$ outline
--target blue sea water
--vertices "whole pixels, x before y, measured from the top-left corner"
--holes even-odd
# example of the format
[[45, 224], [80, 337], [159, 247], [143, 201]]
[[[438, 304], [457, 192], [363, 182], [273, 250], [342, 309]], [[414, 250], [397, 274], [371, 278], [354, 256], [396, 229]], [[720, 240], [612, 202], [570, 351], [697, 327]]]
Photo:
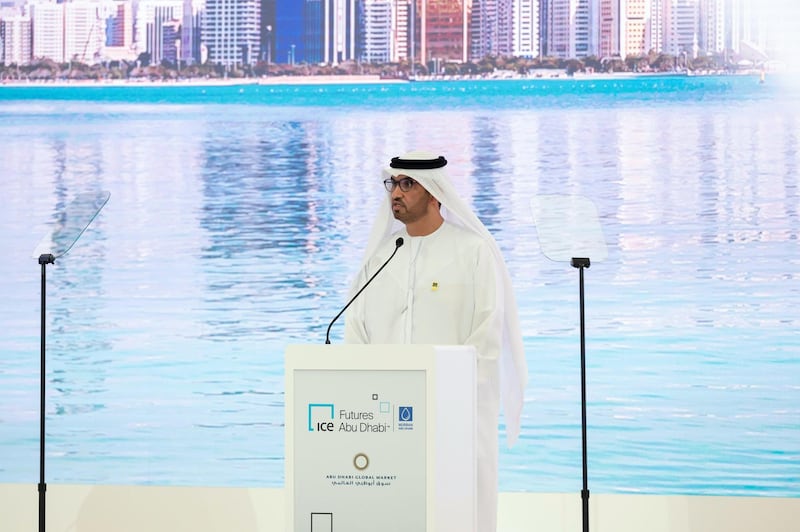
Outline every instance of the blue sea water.
[[[383, 194], [379, 173], [391, 157], [419, 147], [447, 155], [456, 185], [500, 242], [514, 280], [530, 373], [520, 442], [509, 450], [501, 443], [501, 490], [576, 492], [581, 488], [580, 360], [577, 270], [543, 255], [529, 202], [540, 194], [583, 195], [596, 204], [609, 255], [586, 270], [589, 488], [594, 492], [629, 493], [800, 496], [800, 287], [798, 283], [800, 86], [789, 78], [732, 76], [565, 80], [466, 81], [360, 85], [157, 87], [0, 87], [0, 482], [36, 482], [38, 475], [40, 267], [31, 253], [72, 198], [82, 193], [110, 190], [110, 201], [70, 253], [47, 269], [47, 482], [245, 486], [283, 485], [283, 350], [288, 343], [322, 343], [328, 323], [343, 304], [371, 222]], [[342, 323], [332, 327], [333, 342], [341, 341]]]

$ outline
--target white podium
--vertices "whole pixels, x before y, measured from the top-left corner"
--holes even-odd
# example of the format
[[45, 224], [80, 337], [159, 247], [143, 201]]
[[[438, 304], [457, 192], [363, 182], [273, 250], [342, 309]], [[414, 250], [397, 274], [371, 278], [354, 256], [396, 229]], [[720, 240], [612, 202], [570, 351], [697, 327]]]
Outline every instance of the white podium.
[[285, 408], [287, 530], [298, 532], [467, 532], [476, 530], [476, 353], [473, 347], [408, 345], [291, 345], [286, 350]]

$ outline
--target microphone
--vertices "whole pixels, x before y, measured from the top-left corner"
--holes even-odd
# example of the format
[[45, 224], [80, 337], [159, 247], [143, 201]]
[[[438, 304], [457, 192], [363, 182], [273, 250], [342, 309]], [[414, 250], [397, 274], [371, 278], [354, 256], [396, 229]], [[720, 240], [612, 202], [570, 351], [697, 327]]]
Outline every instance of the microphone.
[[383, 264], [367, 281], [364, 285], [350, 300], [345, 306], [333, 319], [328, 326], [326, 336], [325, 344], [330, 344], [329, 334], [332, 326], [336, 321], [344, 312], [387, 265], [395, 255], [404, 242], [403, 237], [398, 237], [395, 242], [395, 249], [387, 260]]

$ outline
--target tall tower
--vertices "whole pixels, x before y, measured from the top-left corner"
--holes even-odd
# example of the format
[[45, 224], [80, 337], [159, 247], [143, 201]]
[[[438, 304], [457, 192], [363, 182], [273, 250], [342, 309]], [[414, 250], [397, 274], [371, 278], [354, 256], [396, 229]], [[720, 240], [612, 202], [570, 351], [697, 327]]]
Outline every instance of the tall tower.
[[203, 41], [208, 49], [208, 58], [210, 62], [223, 65], [227, 67], [253, 64], [260, 58], [261, 28], [261, 0], [206, 0], [206, 8], [202, 23], [202, 31]]
[[665, 37], [664, 16], [666, 3], [670, 0], [649, 0], [649, 22], [647, 30], [648, 36], [647, 40], [649, 47], [648, 51], [652, 50], [658, 53], [665, 52], [664, 35]]
[[0, 18], [0, 64], [14, 64], [18, 65], [30, 63], [32, 56], [32, 25], [30, 16], [24, 16], [16, 13], [14, 16]]
[[202, 41], [201, 37], [202, 19], [204, 12], [204, 2], [196, 0], [184, 0], [183, 15], [180, 39], [181, 41], [180, 54], [181, 61], [187, 64], [202, 63]]
[[169, 62], [176, 65], [180, 57], [181, 27], [182, 21], [175, 19], [163, 23], [162, 27], [161, 48], [161, 59]]
[[699, 20], [699, 13], [697, 0], [668, 0], [664, 14], [664, 46], [666, 52], [675, 56], [684, 56], [692, 58], [697, 57], [698, 45], [697, 39]]
[[[274, 49], [270, 51], [276, 63], [285, 63], [289, 64], [306, 61], [306, 48], [305, 43], [307, 36], [307, 23], [309, 7], [314, 5], [319, 6], [321, 0], [276, 0], [275, 12], [274, 43]], [[314, 60], [319, 61], [321, 56], [321, 50], [318, 50], [318, 57]]]
[[411, 44], [411, 30], [410, 25], [412, 4], [412, 0], [394, 0], [392, 6], [393, 10], [392, 15], [393, 19], [392, 28], [393, 35], [391, 60], [397, 62], [406, 60], [411, 57], [410, 42]]
[[512, 55], [520, 57], [534, 58], [539, 55], [539, 6], [540, 0], [515, 0], [513, 3], [513, 12], [512, 16], [513, 26], [513, 44]]
[[621, 53], [620, 31], [621, 25], [621, 8], [620, 4], [622, 0], [599, 0], [598, 41], [598, 55], [601, 59], [607, 57], [615, 56]]
[[337, 64], [344, 61], [355, 60], [357, 52], [356, 47], [358, 24], [356, 8], [356, 0], [324, 0], [323, 39], [324, 51], [323, 62], [331, 64]]
[[621, 0], [620, 54], [624, 58], [628, 56], [645, 56], [650, 50], [649, 36], [650, 6], [650, 0]]
[[515, 34], [514, 5], [520, 0], [496, 0], [497, 6], [497, 30], [496, 41], [494, 45], [497, 55], [502, 56], [508, 56], [513, 55], [514, 51]]
[[393, 53], [392, 38], [394, 34], [393, 28], [394, 22], [393, 10], [395, 2], [391, 0], [362, 0], [362, 7], [359, 26], [361, 27], [360, 51], [359, 56], [361, 60], [370, 63], [385, 63], [391, 61]]
[[549, 48], [549, 43], [548, 39], [550, 23], [550, 4], [549, 0], [539, 0], [539, 27], [538, 31], [539, 41], [539, 55], [540, 59], [546, 56], [550, 55]]
[[106, 47], [121, 48], [130, 48], [133, 41], [133, 25], [131, 4], [123, 1], [113, 1], [104, 6], [105, 10], [104, 15], [106, 22]]
[[757, 47], [763, 50], [767, 48], [768, 41], [767, 26], [764, 15], [768, 11], [762, 0], [728, 0], [726, 7], [726, 47], [735, 52], [740, 52], [743, 44]]
[[472, 5], [471, 0], [416, 0], [417, 4], [415, 26], [419, 44], [419, 61], [423, 63], [433, 60], [450, 60], [464, 62], [468, 61], [470, 40], [469, 29]]
[[105, 22], [105, 45], [103, 51], [104, 58], [108, 60], [133, 60], [137, 57], [134, 45], [134, 21], [132, 4], [123, 0], [110, 0], [100, 4], [101, 17]]
[[471, 61], [479, 61], [489, 55], [498, 55], [497, 45], [498, 41], [498, 19], [500, 15], [498, 0], [473, 0], [469, 26], [470, 37], [469, 52]]
[[597, 53], [597, 44], [594, 38], [596, 25], [595, 21], [594, 4], [588, 0], [548, 0], [547, 37], [547, 54], [564, 59], [581, 58]]
[[183, 17], [184, 0], [140, 0], [137, 9], [135, 39], [138, 53], [146, 52], [150, 54], [151, 64], [158, 64], [162, 59], [164, 24], [173, 20], [179, 20]]
[[275, 61], [275, 34], [277, 26], [276, 21], [276, 0], [261, 0], [261, 20], [260, 24], [261, 40], [261, 59], [270, 63]]
[[40, 58], [48, 58], [61, 63], [65, 62], [69, 59], [65, 56], [64, 41], [64, 4], [46, 3], [35, 3], [30, 6], [32, 19], [35, 24], [35, 30], [33, 34], [33, 57]]
[[582, 58], [591, 55], [596, 55], [597, 51], [596, 34], [595, 30], [596, 26], [596, 22], [595, 3], [590, 0], [573, 0], [573, 18], [572, 22], [573, 28], [573, 53], [571, 57]]
[[724, 0], [700, 0], [699, 11], [699, 28], [698, 45], [701, 50], [709, 54], [718, 53], [723, 51], [725, 47], [725, 15]]
[[305, 0], [303, 7], [303, 14], [302, 37], [304, 44], [305, 58], [306, 62], [334, 64], [357, 59], [358, 17], [356, 0]]
[[105, 43], [105, 21], [101, 16], [99, 3], [85, 3], [71, 2], [64, 4], [64, 52], [67, 60], [75, 59], [85, 63], [94, 63], [102, 60], [102, 53]]

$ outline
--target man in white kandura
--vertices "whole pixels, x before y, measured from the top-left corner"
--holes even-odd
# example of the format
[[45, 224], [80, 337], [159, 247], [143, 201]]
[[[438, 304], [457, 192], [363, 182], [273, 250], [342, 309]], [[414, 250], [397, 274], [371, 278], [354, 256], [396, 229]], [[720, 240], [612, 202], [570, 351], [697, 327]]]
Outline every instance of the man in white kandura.
[[395, 250], [398, 236], [405, 240], [396, 255], [353, 304], [346, 314], [345, 343], [398, 344], [474, 345], [478, 354], [478, 532], [495, 532], [497, 517], [498, 422], [501, 394], [503, 403], [508, 445], [512, 446], [518, 436], [524, 389], [527, 381], [527, 371], [515, 300], [508, 272], [497, 244], [487, 229], [456, 192], [445, 171], [446, 159], [424, 152], [413, 152], [392, 159], [390, 167], [384, 171], [384, 184], [389, 192], [387, 208], [380, 211], [371, 233], [362, 269], [353, 284], [354, 290], [362, 287]]

